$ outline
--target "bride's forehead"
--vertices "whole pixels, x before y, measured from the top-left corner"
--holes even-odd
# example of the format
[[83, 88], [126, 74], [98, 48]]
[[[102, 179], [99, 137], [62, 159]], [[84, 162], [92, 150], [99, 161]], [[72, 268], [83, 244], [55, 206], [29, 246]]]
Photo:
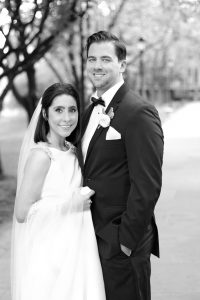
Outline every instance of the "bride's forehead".
[[54, 98], [51, 104], [51, 106], [67, 106], [76, 105], [76, 101], [71, 95], [61, 94], [63, 95], [59, 95]]

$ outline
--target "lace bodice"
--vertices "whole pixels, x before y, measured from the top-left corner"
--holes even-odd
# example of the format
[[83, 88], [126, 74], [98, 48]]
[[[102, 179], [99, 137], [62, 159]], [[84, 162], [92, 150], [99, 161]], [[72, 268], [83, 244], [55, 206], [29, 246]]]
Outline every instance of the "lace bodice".
[[75, 189], [81, 186], [82, 180], [81, 172], [77, 157], [76, 156], [74, 148], [75, 148], [72, 144], [67, 151], [62, 151], [52, 147], [47, 146], [45, 143], [38, 143], [36, 149], [41, 149], [46, 152], [51, 160], [50, 167], [46, 176], [41, 194], [41, 201], [62, 201], [69, 198], [69, 197]]

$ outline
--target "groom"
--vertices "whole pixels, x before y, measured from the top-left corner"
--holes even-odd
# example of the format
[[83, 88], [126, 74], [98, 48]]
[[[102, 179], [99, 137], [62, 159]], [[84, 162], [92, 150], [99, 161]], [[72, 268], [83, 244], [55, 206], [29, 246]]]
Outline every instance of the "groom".
[[158, 233], [154, 215], [154, 209], [160, 193], [162, 180], [163, 134], [159, 117], [155, 108], [132, 91], [123, 80], [123, 74], [126, 68], [126, 49], [123, 43], [115, 36], [109, 32], [101, 31], [90, 36], [87, 41], [87, 69], [88, 75], [96, 90], [91, 100], [91, 104], [85, 113], [83, 120], [83, 135], [82, 144], [84, 185], [88, 186], [95, 191], [91, 208], [105, 283], [106, 294], [107, 300], [150, 300], [151, 296], [150, 287], [150, 257], [151, 253], [159, 257]]

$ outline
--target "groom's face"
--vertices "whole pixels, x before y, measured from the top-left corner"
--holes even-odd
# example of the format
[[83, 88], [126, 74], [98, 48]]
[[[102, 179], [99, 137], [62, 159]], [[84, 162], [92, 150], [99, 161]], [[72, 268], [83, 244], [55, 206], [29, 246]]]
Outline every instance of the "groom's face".
[[87, 66], [86, 66], [89, 77], [94, 86], [97, 90], [99, 96], [101, 95], [118, 82], [119, 82], [121, 78], [121, 74], [125, 71], [125, 67], [126, 65], [125, 61], [119, 61], [115, 51], [115, 45], [111, 42], [102, 42], [98, 43], [92, 43], [88, 51]]

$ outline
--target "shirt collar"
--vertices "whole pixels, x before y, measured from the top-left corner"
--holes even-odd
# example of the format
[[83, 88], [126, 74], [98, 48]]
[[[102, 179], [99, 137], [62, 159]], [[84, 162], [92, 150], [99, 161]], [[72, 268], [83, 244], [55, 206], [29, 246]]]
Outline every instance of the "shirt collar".
[[[114, 96], [120, 87], [124, 84], [124, 80], [123, 79], [121, 80], [109, 89], [103, 94], [102, 94], [101, 98], [105, 101], [105, 109], [107, 108]], [[96, 98], [98, 98], [97, 93], [96, 91], [93, 95]]]

